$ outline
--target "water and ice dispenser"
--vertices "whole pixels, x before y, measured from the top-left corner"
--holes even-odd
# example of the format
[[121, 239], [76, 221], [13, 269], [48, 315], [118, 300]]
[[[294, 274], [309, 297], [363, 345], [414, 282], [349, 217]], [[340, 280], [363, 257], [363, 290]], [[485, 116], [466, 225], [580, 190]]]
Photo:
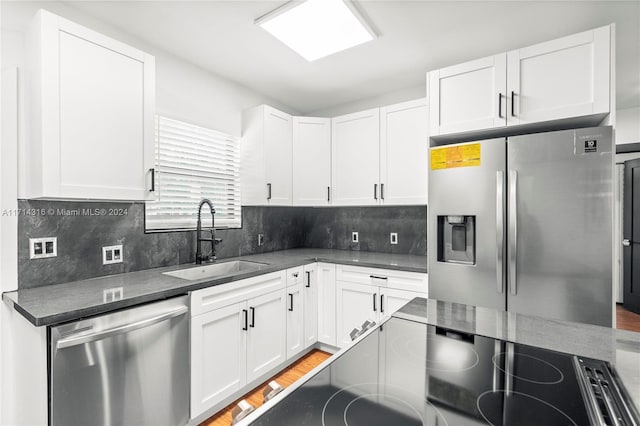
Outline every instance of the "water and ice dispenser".
[[476, 237], [475, 226], [475, 216], [467, 215], [443, 215], [437, 217], [438, 224], [438, 261], [452, 263], [475, 264], [476, 260], [476, 250], [475, 241]]

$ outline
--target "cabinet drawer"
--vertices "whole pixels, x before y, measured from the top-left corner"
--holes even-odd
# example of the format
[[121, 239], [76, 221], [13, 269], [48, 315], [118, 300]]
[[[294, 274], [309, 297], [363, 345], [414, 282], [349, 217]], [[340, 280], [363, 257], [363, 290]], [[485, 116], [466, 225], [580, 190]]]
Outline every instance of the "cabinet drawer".
[[428, 278], [426, 273], [409, 272], [405, 271], [383, 269], [362, 267], [343, 265], [337, 265], [336, 277], [337, 281], [365, 284], [418, 292], [423, 293], [427, 293], [428, 285]]
[[303, 283], [304, 273], [304, 269], [303, 265], [298, 267], [292, 268], [286, 270], [286, 283], [287, 287], [297, 285]]
[[286, 283], [286, 271], [280, 271], [215, 286], [195, 291], [191, 293], [191, 315], [192, 317], [206, 312], [236, 303], [274, 291], [284, 288]]

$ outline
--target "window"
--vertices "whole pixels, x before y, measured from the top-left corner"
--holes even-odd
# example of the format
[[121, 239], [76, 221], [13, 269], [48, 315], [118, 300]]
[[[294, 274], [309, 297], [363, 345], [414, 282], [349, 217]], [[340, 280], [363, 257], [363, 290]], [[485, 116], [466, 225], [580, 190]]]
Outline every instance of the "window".
[[[239, 139], [227, 134], [160, 116], [156, 116], [155, 184], [155, 200], [146, 203], [146, 230], [159, 230], [196, 229], [198, 203], [205, 197], [211, 200], [216, 210], [215, 219], [216, 228], [239, 228], [241, 224], [239, 169]], [[211, 220], [207, 206], [203, 206], [202, 227], [211, 227]]]

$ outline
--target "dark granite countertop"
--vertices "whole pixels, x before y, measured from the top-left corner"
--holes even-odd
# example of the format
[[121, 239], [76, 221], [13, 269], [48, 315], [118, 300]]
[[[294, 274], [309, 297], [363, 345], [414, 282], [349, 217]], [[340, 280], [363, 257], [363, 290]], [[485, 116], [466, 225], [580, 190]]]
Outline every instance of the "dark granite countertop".
[[479, 307], [441, 301], [433, 299], [416, 298], [396, 312], [393, 316], [441, 327], [526, 345], [608, 361], [614, 366], [625, 387], [636, 407], [640, 410], [640, 333], [566, 321], [554, 320]]
[[[3, 293], [3, 300], [13, 304], [15, 309], [37, 327], [70, 321], [187, 293], [194, 290], [227, 283], [318, 261], [426, 273], [427, 269], [427, 257], [423, 256], [322, 249], [293, 249], [219, 260], [218, 263], [236, 260], [244, 260], [266, 264], [259, 271], [247, 272], [210, 279], [212, 278], [191, 281], [162, 274], [165, 272], [195, 267], [191, 264], [160, 268], [108, 276], [61, 284]], [[115, 300], [110, 300], [108, 292], [122, 287], [121, 295]]]

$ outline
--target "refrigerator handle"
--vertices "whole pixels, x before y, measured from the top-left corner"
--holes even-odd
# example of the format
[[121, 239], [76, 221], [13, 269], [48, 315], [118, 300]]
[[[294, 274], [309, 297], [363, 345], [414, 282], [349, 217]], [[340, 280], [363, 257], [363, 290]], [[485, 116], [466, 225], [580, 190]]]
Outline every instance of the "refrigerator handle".
[[510, 243], [509, 252], [509, 285], [511, 294], [515, 295], [517, 292], [517, 281], [516, 283], [517, 272], [516, 268], [517, 264], [517, 170], [509, 170], [509, 183], [510, 187], [509, 198], [509, 239]]
[[504, 204], [504, 171], [497, 171], [496, 174], [496, 269], [497, 291], [499, 294], [504, 292], [504, 270], [503, 266], [504, 252]]

